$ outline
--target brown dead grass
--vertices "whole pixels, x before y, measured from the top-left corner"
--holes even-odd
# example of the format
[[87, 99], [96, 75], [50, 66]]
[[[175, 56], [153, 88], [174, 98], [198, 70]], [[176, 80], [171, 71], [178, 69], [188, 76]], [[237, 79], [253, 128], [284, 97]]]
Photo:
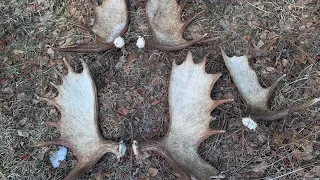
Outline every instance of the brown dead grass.
[[[35, 100], [35, 94], [53, 96], [57, 93], [48, 83], [57, 81], [52, 72], [53, 68], [64, 69], [61, 59], [66, 55], [78, 72], [82, 70], [78, 58], [83, 58], [88, 64], [97, 85], [99, 104], [99, 122], [102, 134], [106, 139], [123, 140], [129, 145], [134, 140], [156, 139], [164, 135], [168, 127], [168, 114], [167, 91], [172, 60], [182, 63], [188, 51], [192, 51], [197, 63], [208, 54], [207, 72], [212, 73], [221, 72], [222, 76], [213, 89], [212, 99], [234, 98], [235, 102], [221, 106], [213, 111], [212, 115], [218, 119], [211, 124], [213, 128], [226, 130], [226, 133], [214, 136], [202, 143], [199, 149], [201, 156], [227, 175], [228, 179], [299, 179], [320, 176], [313, 172], [319, 164], [320, 155], [319, 148], [320, 118], [319, 105], [289, 116], [279, 121], [270, 123], [260, 122], [257, 131], [250, 131], [241, 124], [241, 117], [246, 115], [247, 106], [243, 102], [228, 74], [220, 54], [220, 47], [224, 47], [229, 55], [240, 55], [247, 53], [250, 57], [250, 63], [257, 72], [261, 83], [266, 87], [283, 74], [288, 74], [276, 90], [272, 103], [272, 109], [280, 109], [294, 105], [320, 95], [320, 73], [319, 62], [315, 58], [320, 52], [319, 1], [273, 1], [269, 2], [202, 0], [188, 3], [182, 15], [186, 19], [202, 9], [206, 10], [205, 14], [192, 23], [186, 32], [184, 37], [194, 37], [206, 33], [211, 37], [221, 37], [218, 41], [206, 46], [192, 47], [177, 52], [164, 52], [157, 50], [137, 49], [135, 42], [138, 36], [151, 37], [145, 17], [143, 0], [128, 0], [130, 24], [124, 36], [126, 41], [126, 50], [112, 50], [99, 54], [65, 54], [55, 53], [54, 57], [48, 57], [46, 45], [55, 46], [71, 43], [91, 40], [90, 34], [74, 26], [92, 24], [93, 14], [87, 1], [64, 1], [44, 0], [37, 2], [25, 1], [6, 1], [1, 6], [0, 39], [7, 42], [4, 49], [0, 43], [0, 179], [60, 179], [67, 174], [76, 162], [74, 157], [70, 151], [66, 161], [59, 169], [52, 169], [48, 156], [57, 147], [49, 147], [36, 149], [29, 146], [42, 141], [56, 138], [60, 135], [56, 130], [43, 126], [44, 121], [59, 119], [59, 113], [54, 107]], [[136, 163], [129, 152], [125, 158], [118, 163], [112, 154], [106, 155], [98, 164], [80, 179], [94, 179], [98, 176], [104, 179], [176, 179], [175, 174], [164, 160], [158, 156], [152, 156], [140, 165]], [[157, 168], [160, 172], [154, 177], [149, 177], [148, 171], [150, 167]], [[26, 137], [18, 136], [18, 130], [26, 132]], [[126, 62], [119, 64], [121, 55], [126, 58]], [[265, 44], [256, 49], [260, 40]], [[15, 54], [13, 50], [22, 50], [22, 53]], [[273, 67], [274, 71], [267, 71], [267, 67]], [[284, 67], [284, 59], [289, 63]]]

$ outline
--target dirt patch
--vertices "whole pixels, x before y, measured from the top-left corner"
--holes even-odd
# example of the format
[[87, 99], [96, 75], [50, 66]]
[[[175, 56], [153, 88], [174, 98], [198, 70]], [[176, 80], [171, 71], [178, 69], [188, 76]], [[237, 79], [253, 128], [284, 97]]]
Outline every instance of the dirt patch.
[[[241, 124], [241, 118], [247, 114], [247, 106], [242, 100], [225, 67], [220, 51], [221, 46], [229, 56], [248, 54], [250, 58], [250, 64], [257, 73], [261, 84], [266, 87], [270, 85], [283, 74], [287, 74], [275, 92], [271, 104], [272, 109], [280, 109], [294, 105], [320, 95], [320, 67], [319, 63], [320, 45], [320, 13], [320, 4], [317, 0], [299, 1], [270, 1], [266, 2], [254, 1], [230, 1], [208, 0], [188, 2], [183, 12], [183, 18], [187, 19], [202, 9], [206, 12], [192, 23], [184, 34], [186, 38], [196, 37], [205, 33], [210, 37], [220, 37], [210, 45], [196, 46], [173, 52], [164, 52], [147, 48], [140, 50], [135, 46], [137, 38], [142, 35], [147, 39], [151, 37], [144, 11], [145, 1], [128, 0], [129, 26], [124, 36], [126, 43], [125, 49], [111, 50], [101, 54], [48, 53], [48, 46], [57, 46], [92, 40], [90, 34], [74, 25], [92, 25], [93, 13], [88, 1], [56, 1], [52, 0], [28, 1], [14, 1], [4, 0], [4, 5], [0, 5], [0, 163], [0, 179], [60, 179], [66, 175], [75, 164], [77, 159], [69, 151], [67, 159], [57, 170], [52, 167], [47, 156], [58, 147], [30, 148], [34, 144], [59, 137], [59, 133], [55, 129], [46, 127], [43, 122], [59, 119], [60, 113], [54, 107], [36, 99], [35, 94], [54, 97], [57, 92], [48, 82], [60, 82], [54, 75], [53, 68], [66, 71], [61, 58], [66, 57], [77, 72], [81, 71], [80, 57], [87, 62], [97, 87], [99, 104], [99, 123], [101, 132], [106, 139], [119, 141], [123, 140], [129, 145], [134, 140], [156, 139], [165, 135], [169, 124], [168, 113], [168, 86], [172, 61], [183, 62], [188, 51], [192, 52], [197, 63], [207, 55], [206, 72], [211, 73], [221, 72], [222, 76], [218, 81], [212, 91], [212, 99], [235, 98], [234, 102], [216, 108], [211, 114], [217, 119], [210, 125], [215, 129], [224, 129], [226, 133], [213, 136], [207, 139], [199, 148], [200, 155], [226, 175], [228, 179], [297, 179], [319, 177], [320, 142], [320, 107], [317, 105], [275, 122], [260, 122], [257, 131], [250, 131]], [[105, 179], [177, 179], [176, 175], [164, 160], [159, 156], [153, 155], [141, 164], [136, 164], [130, 151], [119, 163], [112, 154], [105, 155], [96, 166], [79, 179], [94, 179], [98, 177]], [[155, 176], [151, 177], [150, 168], [154, 168], [159, 171]]]

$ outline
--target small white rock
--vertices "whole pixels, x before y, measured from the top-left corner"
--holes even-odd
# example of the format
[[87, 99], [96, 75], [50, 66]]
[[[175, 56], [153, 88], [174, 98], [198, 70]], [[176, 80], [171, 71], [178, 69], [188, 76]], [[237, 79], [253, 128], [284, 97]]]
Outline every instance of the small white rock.
[[138, 142], [134, 140], [132, 146], [133, 153], [135, 156], [139, 156], [139, 150], [138, 152], [139, 145], [138, 147]]
[[47, 52], [47, 54], [51, 57], [49, 58], [53, 58], [55, 53], [54, 54], [54, 50], [52, 48], [48, 47]]
[[141, 36], [139, 36], [139, 37], [136, 44], [139, 49], [140, 47], [140, 49], [145, 47], [145, 41], [143, 37]]
[[256, 129], [258, 125], [254, 120], [249, 117], [245, 118], [242, 118], [242, 122], [244, 126], [248, 127], [250, 130], [254, 130], [255, 132], [255, 128]]
[[59, 146], [59, 150], [57, 151], [53, 154], [52, 155], [50, 158], [50, 161], [53, 167], [56, 168], [60, 166], [60, 161], [62, 161], [66, 158], [67, 152], [67, 148], [62, 146]]
[[119, 153], [117, 158], [119, 159], [125, 155], [126, 151], [126, 145], [123, 141], [122, 139], [119, 144], [119, 152], [117, 153]]
[[125, 44], [125, 43], [123, 38], [119, 36], [120, 37], [117, 37], [114, 41], [114, 45], [119, 48], [122, 48]]

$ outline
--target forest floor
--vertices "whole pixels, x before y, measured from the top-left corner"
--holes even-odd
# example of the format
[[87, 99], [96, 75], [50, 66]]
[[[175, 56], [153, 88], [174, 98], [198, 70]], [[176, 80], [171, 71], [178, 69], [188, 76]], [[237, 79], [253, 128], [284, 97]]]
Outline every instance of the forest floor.
[[[203, 158], [224, 174], [229, 179], [310, 179], [320, 177], [320, 105], [318, 104], [300, 112], [294, 113], [280, 120], [272, 122], [260, 122], [255, 132], [242, 125], [241, 118], [247, 115], [248, 107], [241, 98], [223, 62], [220, 47], [224, 49], [229, 56], [247, 54], [252, 68], [256, 71], [262, 86], [267, 87], [283, 74], [287, 74], [274, 93], [271, 103], [271, 109], [278, 110], [298, 104], [320, 95], [320, 0], [257, 1], [247, 0], [211, 0], [189, 1], [183, 11], [183, 20], [202, 10], [206, 11], [188, 27], [184, 35], [187, 40], [208, 33], [208, 37], [220, 38], [211, 44], [189, 47], [180, 51], [167, 52], [146, 48], [138, 49], [135, 44], [138, 36], [144, 36], [146, 40], [151, 38], [145, 11], [145, 0], [128, 0], [129, 26], [123, 37], [126, 42], [125, 48], [108, 50], [104, 53], [86, 54], [52, 52], [50, 46], [56, 47], [92, 39], [90, 34], [75, 25], [93, 25], [94, 15], [89, 0], [2, 0], [0, 7], [0, 179], [62, 179], [76, 163], [75, 155], [69, 151], [66, 159], [59, 168], [54, 169], [50, 163], [49, 157], [58, 147], [31, 148], [32, 145], [59, 137], [59, 133], [56, 129], [46, 126], [44, 122], [60, 119], [60, 113], [55, 107], [36, 99], [36, 94], [43, 96], [54, 96], [58, 92], [48, 83], [57, 81], [52, 69], [65, 69], [61, 58], [66, 57], [77, 71], [81, 70], [80, 57], [88, 64], [97, 87], [99, 106], [99, 127], [104, 138], [117, 141], [123, 140], [127, 144], [131, 144], [133, 140], [157, 139], [165, 135], [169, 124], [168, 87], [172, 61], [182, 63], [190, 50], [196, 62], [207, 56], [206, 72], [223, 74], [213, 88], [211, 99], [234, 98], [234, 102], [225, 104], [215, 109], [211, 115], [217, 119], [211, 124], [212, 128], [225, 130], [225, 133], [212, 136], [200, 145], [199, 152]], [[130, 150], [119, 163], [114, 155], [108, 153], [87, 173], [78, 179], [178, 179], [176, 174], [161, 156], [153, 155], [140, 164], [134, 161]], [[155, 169], [158, 173], [149, 173]]]

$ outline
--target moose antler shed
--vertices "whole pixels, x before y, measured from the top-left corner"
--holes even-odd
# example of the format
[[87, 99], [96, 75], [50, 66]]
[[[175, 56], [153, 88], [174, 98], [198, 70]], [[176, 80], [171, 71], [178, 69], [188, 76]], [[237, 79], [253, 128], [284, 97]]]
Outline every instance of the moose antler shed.
[[198, 153], [198, 146], [207, 138], [212, 135], [224, 132], [220, 130], [213, 130], [209, 128], [209, 124], [213, 119], [210, 114], [213, 109], [222, 104], [228, 102], [233, 101], [232, 99], [220, 100], [212, 100], [210, 97], [212, 87], [222, 74], [206, 74], [205, 69], [206, 59], [202, 60], [199, 64], [194, 64], [191, 52], [189, 52], [186, 59], [181, 65], [177, 65], [174, 60], [172, 67], [169, 92], [169, 106], [171, 123], [168, 132], [161, 140], [144, 142], [137, 144], [136, 141], [133, 145], [133, 149], [138, 149], [135, 153], [137, 158], [146, 152], [151, 151], [155, 152], [164, 157], [167, 161], [180, 175], [181, 179], [210, 179], [210, 177], [219, 177], [219, 172], [207, 162], [202, 159]]
[[93, 27], [89, 29], [90, 28], [83, 28], [89, 31], [92, 35], [95, 41], [90, 44], [78, 44], [57, 48], [53, 48], [59, 51], [68, 52], [94, 53], [98, 52], [102, 52], [107, 50], [113, 48], [113, 43], [116, 38], [122, 35], [125, 31], [127, 27], [128, 21], [128, 14], [126, 0], [90, 0], [92, 6], [94, 10], [95, 17], [95, 21]]
[[98, 161], [105, 153], [110, 152], [116, 154], [119, 158], [119, 144], [116, 142], [105, 140], [102, 137], [99, 131], [97, 119], [98, 114], [97, 109], [97, 101], [96, 88], [87, 65], [82, 59], [81, 62], [84, 70], [79, 74], [74, 72], [72, 68], [68, 62], [65, 59], [64, 61], [68, 69], [68, 74], [64, 75], [57, 71], [56, 72], [62, 79], [62, 85], [58, 85], [51, 83], [58, 91], [58, 96], [55, 98], [38, 97], [39, 99], [44, 100], [56, 106], [61, 113], [61, 121], [47, 122], [48, 125], [58, 128], [61, 134], [60, 139], [40, 143], [34, 146], [37, 147], [52, 145], [62, 145], [71, 149], [77, 158], [78, 162], [76, 166], [73, 169], [64, 179], [74, 179], [81, 174], [85, 172], [98, 162]]

